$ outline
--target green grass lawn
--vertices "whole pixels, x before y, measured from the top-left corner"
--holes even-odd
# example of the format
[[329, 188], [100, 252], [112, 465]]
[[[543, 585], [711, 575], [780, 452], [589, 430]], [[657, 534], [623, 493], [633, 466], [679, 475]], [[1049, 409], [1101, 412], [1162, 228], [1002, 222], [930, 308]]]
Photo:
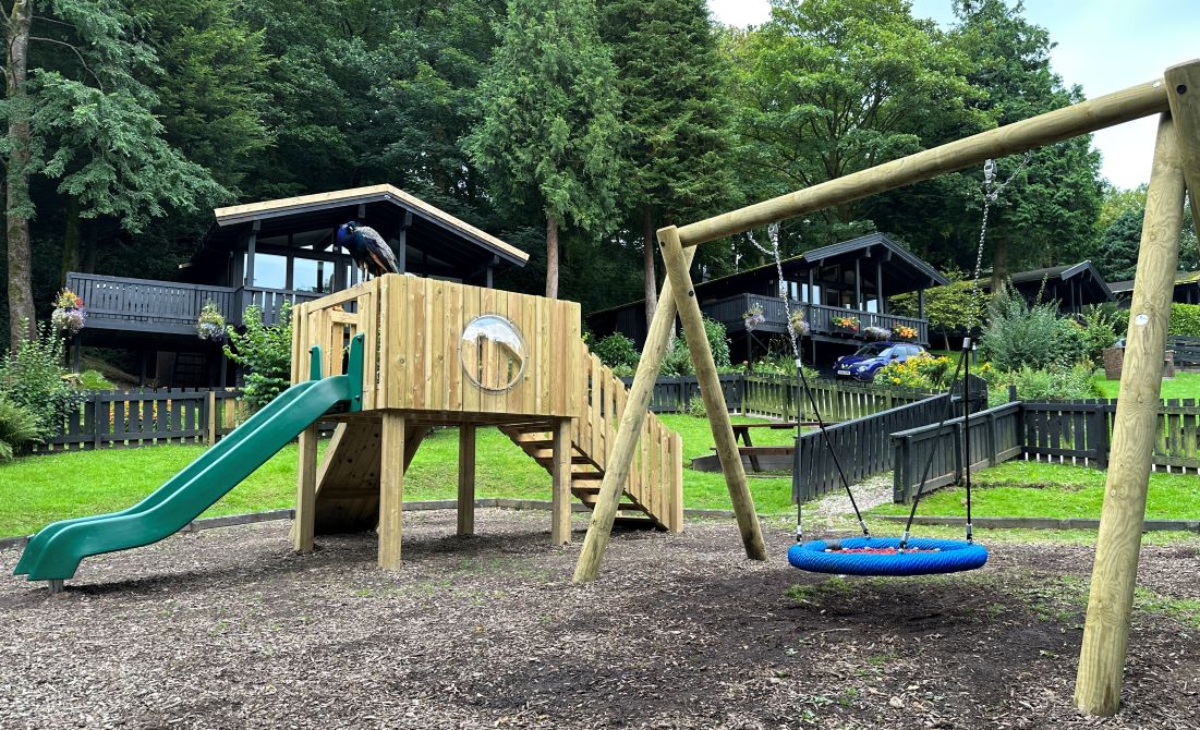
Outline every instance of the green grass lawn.
[[[1098, 518], [1101, 510], [1106, 472], [1086, 467], [1021, 461], [1012, 461], [973, 475], [973, 516], [978, 517]], [[1146, 517], [1150, 519], [1200, 519], [1200, 479], [1195, 475], [1156, 473], [1151, 474]], [[965, 490], [960, 488], [938, 490], [922, 499], [918, 515], [961, 516], [965, 514]], [[888, 504], [872, 509], [872, 514], [908, 514], [909, 506]]]
[[[1176, 378], [1162, 381], [1160, 395], [1161, 399], [1200, 399], [1200, 373], [1182, 372], [1177, 372]], [[1119, 380], [1096, 379], [1094, 383], [1101, 396], [1110, 399], [1119, 397]]]
[[[205, 451], [203, 446], [171, 445], [136, 449], [71, 453], [23, 458], [0, 466], [0, 537], [27, 534], [57, 520], [119, 510], [134, 504]], [[528, 499], [550, 499], [550, 475], [496, 429], [480, 429], [477, 444], [477, 496]], [[291, 507], [294, 503], [297, 458], [296, 447], [291, 444], [205, 513], [205, 517]], [[411, 466], [405, 482], [405, 498], [411, 500], [453, 499], [456, 494], [458, 440], [456, 429], [439, 430], [426, 437]], [[685, 505], [698, 508], [729, 508], [728, 494], [721, 473], [696, 473], [686, 468], [692, 458], [709, 453], [713, 440], [706, 420], [688, 416], [664, 416], [665, 423], [683, 436], [685, 456]], [[754, 478], [751, 483], [761, 513], [790, 511], [790, 478]], [[754, 435], [756, 445], [790, 444], [790, 432], [765, 430]], [[754, 422], [760, 419], [734, 419], [738, 422]]]

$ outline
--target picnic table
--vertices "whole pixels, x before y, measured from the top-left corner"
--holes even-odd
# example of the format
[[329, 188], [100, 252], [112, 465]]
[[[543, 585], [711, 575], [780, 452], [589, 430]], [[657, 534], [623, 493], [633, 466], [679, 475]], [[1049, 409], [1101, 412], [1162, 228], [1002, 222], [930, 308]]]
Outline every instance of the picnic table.
[[738, 448], [741, 455], [748, 456], [752, 470], [756, 472], [762, 471], [758, 456], [792, 456], [794, 452], [794, 446], [780, 446], [758, 447], [754, 445], [751, 435], [752, 430], [757, 429], [784, 430], [794, 430], [799, 426], [814, 426], [815, 422], [805, 421], [801, 422], [775, 422], [731, 424], [736, 441], [740, 440], [744, 446]]

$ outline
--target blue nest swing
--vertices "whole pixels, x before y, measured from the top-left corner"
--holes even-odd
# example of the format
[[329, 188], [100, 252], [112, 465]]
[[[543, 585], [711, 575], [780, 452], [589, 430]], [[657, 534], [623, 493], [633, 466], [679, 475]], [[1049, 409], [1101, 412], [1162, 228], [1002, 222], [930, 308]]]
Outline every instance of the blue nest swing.
[[900, 549], [901, 539], [886, 537], [855, 537], [838, 540], [816, 540], [794, 545], [788, 551], [788, 561], [794, 567], [805, 571], [844, 575], [887, 576], [907, 576], [950, 573], [978, 569], [986, 563], [988, 556], [986, 548], [976, 543], [960, 540], [910, 538], [904, 548]]

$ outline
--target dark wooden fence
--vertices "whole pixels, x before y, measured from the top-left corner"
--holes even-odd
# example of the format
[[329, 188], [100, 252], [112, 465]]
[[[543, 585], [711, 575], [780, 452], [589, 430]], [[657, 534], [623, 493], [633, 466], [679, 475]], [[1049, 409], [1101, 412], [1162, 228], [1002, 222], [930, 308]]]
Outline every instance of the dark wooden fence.
[[34, 453], [136, 447], [172, 443], [208, 443], [230, 432], [246, 414], [239, 390], [189, 389], [136, 389], [128, 391], [93, 391], [81, 398], [59, 424], [58, 434], [44, 444], [39, 444], [33, 449]]
[[1168, 338], [1167, 350], [1174, 350], [1174, 361], [1176, 365], [1189, 366], [1200, 366], [1200, 338], [1173, 336]]
[[[972, 470], [1019, 458], [1102, 468], [1107, 467], [1117, 400], [1085, 400], [1062, 403], [1008, 403], [972, 416], [970, 427]], [[956, 418], [937, 433], [937, 424], [892, 434], [892, 446], [895, 452], [894, 497], [896, 502], [908, 502], [920, 482], [923, 469], [931, 451], [935, 453], [926, 490], [961, 482], [963, 477], [962, 418]], [[1155, 469], [1177, 472], [1200, 472], [1200, 403], [1195, 399], [1163, 401], [1160, 407], [1152, 464]]]
[[947, 421], [940, 429], [937, 422], [891, 434], [891, 446], [894, 456], [894, 502], [907, 504], [915, 494], [928, 464], [928, 479], [923, 487], [926, 491], [961, 481], [964, 474], [964, 439], [969, 439], [972, 472], [1022, 455], [1022, 402], [1013, 402], [972, 414], [967, 428], [961, 415]]
[[[891, 444], [891, 434], [939, 422], [947, 413], [949, 395], [943, 394], [828, 427], [825, 432], [850, 484], [854, 484], [869, 476], [893, 469], [895, 452]], [[794, 481], [795, 491], [792, 498], [805, 500], [843, 489], [835, 462], [820, 430], [801, 435], [799, 442], [799, 478]]]
[[[930, 394], [920, 390], [883, 387], [850, 382], [820, 379], [809, 382], [824, 420], [833, 422], [851, 420], [926, 399]], [[795, 419], [800, 391], [794, 376], [726, 374], [719, 376], [725, 401], [731, 412], [787, 420]], [[659, 376], [651, 397], [650, 410], [655, 413], [686, 413], [693, 401], [701, 397], [695, 376], [669, 377]], [[804, 397], [803, 420], [813, 420], [815, 416], [810, 401]], [[622, 378], [627, 386], [633, 378]]]

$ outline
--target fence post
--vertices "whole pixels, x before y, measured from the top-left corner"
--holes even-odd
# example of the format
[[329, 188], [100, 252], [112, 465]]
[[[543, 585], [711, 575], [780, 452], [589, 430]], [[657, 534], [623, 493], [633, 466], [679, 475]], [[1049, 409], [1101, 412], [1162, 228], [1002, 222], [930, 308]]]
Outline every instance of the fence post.
[[1097, 450], [1096, 461], [1098, 467], [1103, 469], [1108, 467], [1109, 438], [1108, 427], [1107, 408], [1104, 402], [1096, 403], [1092, 415], [1093, 426], [1096, 430], [1096, 446]]
[[206, 405], [207, 417], [208, 445], [211, 446], [216, 443], [217, 435], [217, 418], [216, 397], [215, 390], [210, 390], [207, 395], [204, 401]]

